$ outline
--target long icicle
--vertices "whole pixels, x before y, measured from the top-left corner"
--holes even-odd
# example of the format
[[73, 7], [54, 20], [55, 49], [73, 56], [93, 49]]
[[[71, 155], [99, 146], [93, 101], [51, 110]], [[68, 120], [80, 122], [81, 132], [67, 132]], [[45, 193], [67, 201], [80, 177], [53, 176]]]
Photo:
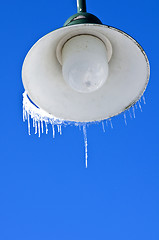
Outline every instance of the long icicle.
[[83, 133], [84, 137], [85, 151], [85, 163], [87, 169], [88, 166], [88, 145], [87, 136], [86, 125], [87, 124], [83, 125]]

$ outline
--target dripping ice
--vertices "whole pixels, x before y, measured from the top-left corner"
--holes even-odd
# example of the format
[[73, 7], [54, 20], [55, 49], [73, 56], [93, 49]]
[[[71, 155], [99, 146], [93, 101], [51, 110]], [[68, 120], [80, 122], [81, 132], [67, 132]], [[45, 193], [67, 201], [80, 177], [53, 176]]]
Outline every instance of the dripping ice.
[[[55, 138], [56, 130], [61, 136], [62, 134], [62, 126], [72, 125], [77, 126], [78, 126], [81, 131], [82, 128], [83, 132], [85, 149], [85, 161], [86, 169], [88, 166], [88, 150], [87, 129], [87, 125], [90, 123], [81, 124], [83, 123], [74, 122], [70, 122], [55, 118], [55, 117], [34, 105], [29, 99], [26, 92], [24, 92], [23, 95], [23, 121], [27, 120], [28, 124], [28, 134], [31, 135], [31, 119], [32, 121], [35, 135], [36, 134], [38, 134], [38, 138], [39, 137], [45, 132], [47, 135], [49, 131], [48, 124], [49, 126], [51, 123], [52, 128], [52, 132], [53, 138]], [[136, 117], [136, 113], [135, 111], [139, 108], [142, 113], [142, 103], [146, 105], [146, 101], [144, 95], [138, 100], [138, 102], [131, 106], [131, 108], [124, 112], [124, 121], [126, 126], [127, 124], [127, 117], [126, 112], [130, 113], [128, 114], [131, 119]], [[109, 126], [113, 129], [112, 119], [110, 118], [102, 121], [102, 126], [103, 132], [106, 132], [106, 128], [110, 127]]]

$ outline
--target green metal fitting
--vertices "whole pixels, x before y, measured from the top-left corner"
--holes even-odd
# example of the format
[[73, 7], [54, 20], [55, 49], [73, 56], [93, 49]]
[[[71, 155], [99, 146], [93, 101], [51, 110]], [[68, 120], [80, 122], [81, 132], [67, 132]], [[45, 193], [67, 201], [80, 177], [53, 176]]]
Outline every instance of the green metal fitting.
[[77, 0], [77, 9], [78, 13], [84, 12], [88, 12], [86, 10], [86, 1], [84, 0]]
[[82, 12], [80, 13], [75, 14], [68, 19], [65, 23], [64, 26], [68, 26], [78, 24], [84, 24], [88, 23], [92, 24], [90, 23], [98, 24], [102, 24], [102, 22], [95, 16], [89, 13]]
[[64, 23], [64, 27], [67, 26], [79, 24], [88, 24], [86, 23], [93, 24], [102, 24], [102, 23], [97, 17], [92, 14], [86, 12], [86, 1], [84, 0], [77, 0], [77, 7], [78, 13], [77, 13], [72, 16]]

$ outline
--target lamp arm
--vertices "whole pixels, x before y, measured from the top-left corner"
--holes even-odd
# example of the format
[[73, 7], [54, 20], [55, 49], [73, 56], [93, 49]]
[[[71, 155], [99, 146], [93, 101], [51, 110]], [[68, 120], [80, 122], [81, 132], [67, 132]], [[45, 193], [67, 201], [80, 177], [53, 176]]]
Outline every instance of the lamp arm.
[[78, 13], [83, 12], [87, 12], [86, 7], [86, 0], [77, 0], [77, 9]]

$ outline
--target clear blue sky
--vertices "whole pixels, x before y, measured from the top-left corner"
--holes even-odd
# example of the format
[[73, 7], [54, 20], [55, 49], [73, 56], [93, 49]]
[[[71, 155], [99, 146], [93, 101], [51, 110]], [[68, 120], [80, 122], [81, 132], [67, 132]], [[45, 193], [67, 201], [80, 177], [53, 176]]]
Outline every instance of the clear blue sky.
[[158, 13], [159, 6], [156, 0], [148, 1], [137, 0], [131, 1], [120, 0], [122, 1], [87, 0], [87, 10], [99, 17], [103, 23], [119, 28], [131, 35], [143, 46], [149, 58], [151, 67], [151, 78], [145, 95], [147, 104], [143, 106], [143, 112], [136, 110], [136, 119], [127, 118], [128, 126], [124, 124], [123, 115], [113, 119], [114, 130], [109, 127], [105, 133], [103, 133], [101, 124], [90, 126], [88, 130], [88, 147], [89, 152], [88, 169], [85, 169], [83, 135], [76, 127], [64, 127], [62, 136], [57, 135], [53, 141], [51, 133], [40, 138], [32, 133], [30, 137], [27, 133], [27, 123], [22, 123], [22, 100], [23, 86], [21, 80], [21, 69], [24, 58], [31, 46], [41, 37], [51, 31], [62, 26], [66, 19], [76, 12], [76, 0], [64, 1], [65, 0], [56, 1], [45, 0], [11, 1], [1, 1], [1, 12], [0, 16], [1, 28], [1, 35], [0, 39], [1, 47], [0, 59], [1, 99], [1, 115], [0, 120], [1, 124], [0, 137], [0, 240], [7, 240], [129, 240], [159, 240], [159, 124], [158, 97], [159, 85], [158, 40], [159, 36], [158, 29], [159, 22]]

